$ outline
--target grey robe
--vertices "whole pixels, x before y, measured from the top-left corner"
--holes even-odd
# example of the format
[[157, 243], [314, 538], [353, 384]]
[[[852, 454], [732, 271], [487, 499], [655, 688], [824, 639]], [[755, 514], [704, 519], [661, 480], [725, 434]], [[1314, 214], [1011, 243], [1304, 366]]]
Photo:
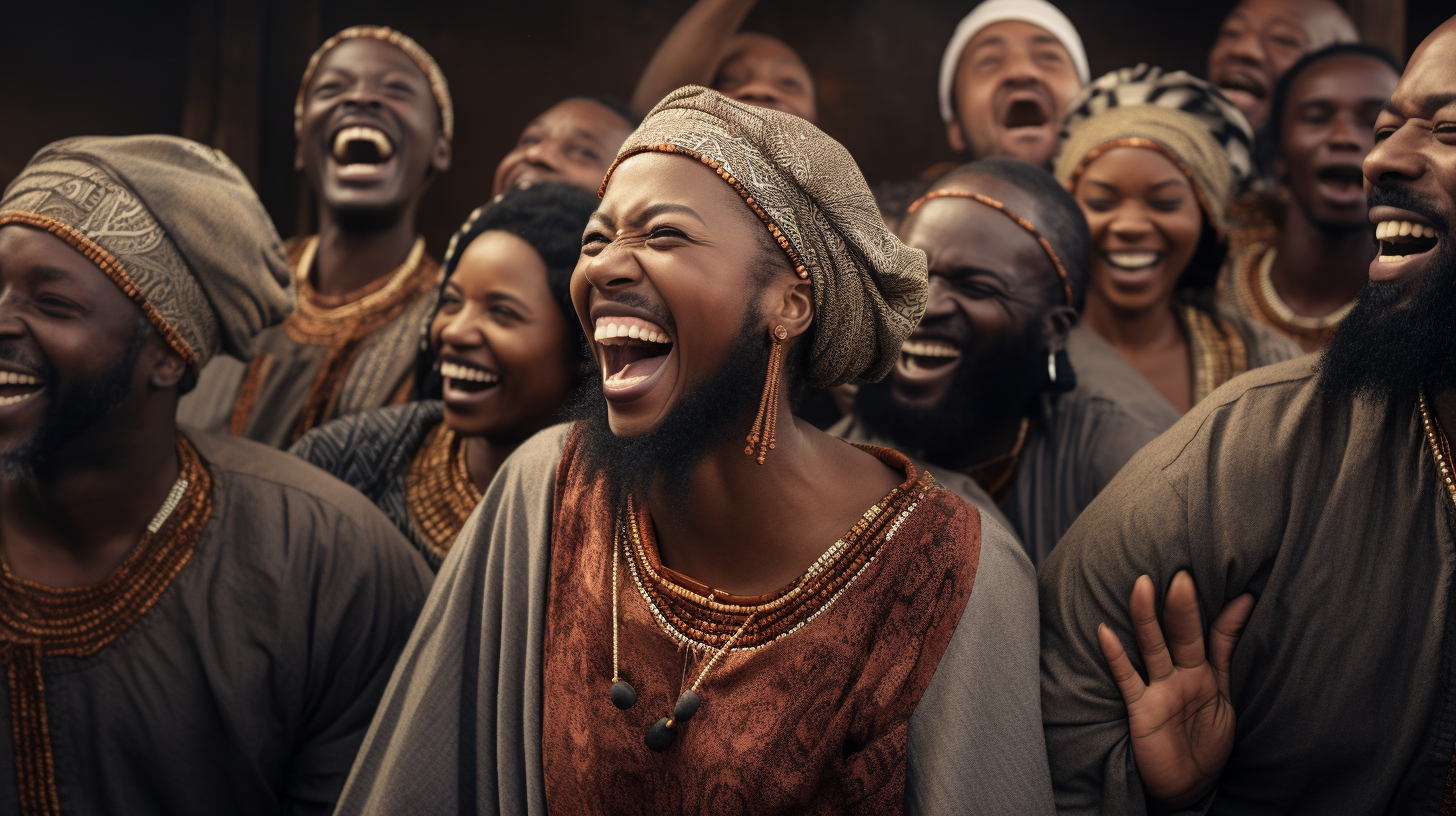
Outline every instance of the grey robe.
[[[372, 505], [341, 483], [290, 456], [250, 442], [187, 432], [213, 479], [213, 510], [190, 558], [153, 607], [119, 637], [88, 658], [47, 658], [42, 666], [58, 793], [66, 816], [97, 814], [330, 814], [391, 671], [426, 595], [432, 576], [410, 546]], [[19, 812], [7, 686], [0, 682], [0, 815]]]
[[1199, 591], [1205, 628], [1225, 603], [1247, 590], [1259, 599], [1232, 659], [1232, 700], [1237, 711], [1236, 742], [1210, 807], [1215, 814], [1436, 813], [1456, 731], [1456, 677], [1449, 623], [1453, 568], [1452, 502], [1442, 491], [1416, 409], [1345, 399], [1326, 405], [1316, 391], [1315, 358], [1307, 357], [1248, 373], [1220, 388], [1132, 460], [1078, 520], [1041, 570], [1044, 718], [1059, 812], [1140, 814], [1146, 807], [1130, 749], [1126, 712], [1097, 643], [1097, 624], [1109, 623], [1141, 669], [1128, 622], [1128, 597], [1138, 575], [1150, 574], [1161, 598], [1176, 571], [1189, 569]]
[[[396, 669], [340, 803], [338, 814], [544, 814], [545, 796], [541, 751], [542, 665], [554, 483], [568, 428], [560, 425], [531, 438], [506, 461], [444, 563], [421, 618]], [[973, 591], [940, 664], [910, 721], [907, 754], [906, 810], [915, 813], [1051, 813], [1038, 712], [1035, 591], [1030, 565], [1012, 538], [995, 522], [983, 518], [980, 562]]]

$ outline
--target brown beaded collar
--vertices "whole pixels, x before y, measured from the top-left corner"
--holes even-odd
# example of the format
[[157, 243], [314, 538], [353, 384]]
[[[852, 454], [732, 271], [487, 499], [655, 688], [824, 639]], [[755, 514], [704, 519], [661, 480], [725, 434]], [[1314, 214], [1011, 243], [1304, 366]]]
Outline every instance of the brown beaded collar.
[[463, 453], [463, 441], [443, 421], [428, 433], [420, 449], [412, 460], [406, 480], [406, 501], [410, 519], [421, 532], [428, 546], [442, 560], [482, 496], [468, 474]]

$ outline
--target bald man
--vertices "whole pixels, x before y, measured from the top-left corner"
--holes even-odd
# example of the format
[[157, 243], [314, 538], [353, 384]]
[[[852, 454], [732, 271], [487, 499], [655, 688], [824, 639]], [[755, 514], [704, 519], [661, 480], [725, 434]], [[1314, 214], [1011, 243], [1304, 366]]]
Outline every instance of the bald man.
[[1280, 77], [1304, 55], [1338, 42], [1355, 42], [1360, 40], [1353, 22], [1344, 9], [1330, 0], [1242, 0], [1223, 22], [1209, 56], [1207, 76], [1243, 113], [1255, 131], [1263, 128], [1268, 119], [1273, 90]]
[[678, 87], [695, 84], [709, 87], [737, 101], [794, 114], [812, 123], [818, 118], [813, 76], [799, 54], [780, 39], [761, 33], [737, 31], [758, 0], [698, 0], [670, 31], [653, 56], [633, 93], [631, 104], [633, 115], [644, 117], [659, 100]]

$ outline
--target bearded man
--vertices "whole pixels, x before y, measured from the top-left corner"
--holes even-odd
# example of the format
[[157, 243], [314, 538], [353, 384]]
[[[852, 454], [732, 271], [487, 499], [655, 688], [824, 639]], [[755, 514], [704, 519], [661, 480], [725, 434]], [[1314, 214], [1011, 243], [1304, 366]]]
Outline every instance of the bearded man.
[[1036, 711], [1034, 609], [1030, 565], [1010, 535], [896, 452], [847, 444], [790, 415], [790, 395], [804, 382], [823, 386], [884, 376], [925, 305], [925, 259], [887, 233], [859, 170], [841, 146], [798, 117], [739, 103], [707, 89], [690, 86], [669, 94], [625, 143], [586, 231], [571, 291], [602, 376], [577, 425], [542, 432], [508, 459], [452, 551], [351, 778], [339, 813], [454, 812], [463, 805], [507, 813], [768, 812], [1051, 812]]
[[908, 244], [927, 253], [931, 286], [926, 314], [903, 347], [894, 370], [884, 381], [860, 386], [853, 417], [830, 430], [853, 441], [888, 445], [924, 458], [939, 481], [992, 515], [1006, 514], [1035, 565], [1041, 563], [1081, 512], [1136, 452], [1179, 419], [1179, 414], [1114, 350], [1076, 320], [1087, 284], [1090, 249], [1086, 222], [1075, 200], [1049, 173], [1019, 160], [989, 159], [968, 164], [937, 180], [913, 206], [900, 231]]
[[[1221, 813], [1449, 813], [1456, 784], [1453, 738], [1456, 734], [1456, 606], [1451, 602], [1456, 561], [1456, 483], [1446, 429], [1456, 427], [1456, 149], [1446, 133], [1456, 112], [1456, 24], [1454, 17], [1423, 41], [1375, 124], [1375, 145], [1363, 164], [1372, 221], [1383, 236], [1366, 287], [1322, 354], [1259, 369], [1226, 384], [1137, 456], [1085, 512], [1042, 568], [1043, 706], [1059, 812], [1143, 813], [1153, 806]], [[1155, 614], [1155, 597], [1163, 588], [1166, 638]], [[1138, 650], [1130, 655], [1123, 645], [1135, 633]]]
[[454, 117], [448, 86], [436, 62], [412, 39], [387, 27], [355, 26], [333, 35], [310, 59], [295, 102], [296, 168], [304, 173], [318, 199], [319, 235], [295, 239], [286, 247], [298, 293], [297, 310], [280, 326], [271, 328], [258, 339], [258, 354], [248, 365], [228, 356], [215, 361], [182, 407], [181, 420], [199, 427], [241, 435], [277, 447], [287, 447], [306, 431], [330, 419], [404, 401], [412, 392], [419, 327], [435, 308], [441, 273], [414, 227], [419, 199], [430, 180], [450, 167]]
[[939, 106], [950, 148], [972, 159], [1002, 157], [1019, 159], [1049, 170], [1062, 120], [1068, 106], [1091, 77], [1084, 46], [1074, 25], [1059, 9], [1045, 0], [983, 0], [958, 24], [944, 52], [939, 73]]
[[77, 137], [43, 147], [10, 185], [0, 202], [0, 657], [7, 678], [0, 699], [0, 811], [25, 814], [96, 813], [329, 814], [429, 584], [428, 569], [384, 516], [353, 490], [288, 455], [250, 442], [177, 430], [177, 397], [219, 350], [247, 360], [258, 332], [286, 315], [288, 268], [273, 224], [240, 171], [217, 150], [172, 136]]

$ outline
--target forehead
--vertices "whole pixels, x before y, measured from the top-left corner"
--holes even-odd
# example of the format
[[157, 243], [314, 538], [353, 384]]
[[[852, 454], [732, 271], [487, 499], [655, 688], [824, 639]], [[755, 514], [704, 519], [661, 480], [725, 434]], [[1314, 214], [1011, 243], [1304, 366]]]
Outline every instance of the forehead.
[[545, 286], [545, 264], [532, 245], [515, 234], [499, 230], [488, 230], [475, 237], [462, 254], [458, 265], [449, 282], [462, 289], [486, 288], [503, 284], [518, 286], [538, 279]]
[[727, 219], [744, 222], [748, 219], [757, 220], [741, 197], [711, 170], [696, 159], [684, 155], [644, 152], [630, 156], [621, 163], [611, 177], [597, 212], [599, 216], [629, 220], [651, 207], [668, 204], [690, 207], [709, 227], [727, 226], [722, 222]]
[[66, 242], [44, 230], [20, 224], [0, 225], [0, 269], [9, 281], [20, 277], [35, 282], [53, 282], [76, 288], [97, 299], [96, 303], [107, 308], [140, 314], [140, 308], [95, 264]]
[[1405, 115], [1414, 116], [1432, 112], [1450, 103], [1450, 96], [1456, 93], [1456, 23], [1448, 22], [1427, 38], [1412, 56], [1390, 101]]
[[1379, 97], [1382, 101], [1392, 93], [1399, 79], [1398, 74], [1387, 64], [1373, 57], [1357, 54], [1350, 54], [1324, 59], [1305, 70], [1296, 80], [1290, 90], [1290, 104], [1294, 105], [1314, 99], [1364, 99]]
[[601, 105], [586, 99], [568, 99], [553, 105], [531, 122], [527, 128], [543, 128], [551, 130], [561, 130], [580, 131], [601, 138], [608, 135], [621, 133], [622, 140], [631, 129], [628, 123], [614, 112]]
[[806, 65], [798, 54], [786, 44], [774, 37], [755, 33], [742, 33], [734, 36], [730, 41], [721, 64], [724, 67], [736, 63], [749, 63], [757, 65], [770, 65], [777, 68], [794, 70], [808, 76], [809, 72]]
[[[948, 196], [927, 201], [908, 218], [905, 230], [906, 243], [928, 252], [934, 265], [935, 259], [975, 257], [986, 259], [1000, 265], [1016, 266], [1033, 255], [1045, 258], [1040, 246], [1033, 235], [1015, 223], [1005, 214], [977, 200]], [[992, 177], [977, 176], [960, 178], [935, 185], [936, 189], [951, 189], [980, 194], [1001, 202], [1009, 209], [1040, 228], [1041, 213], [1034, 197], [1014, 184]], [[1046, 260], [1046, 269], [1051, 270], [1050, 261]]]
[[1054, 45], [1065, 50], [1059, 39], [1042, 27], [1024, 21], [1011, 20], [1000, 22], [987, 26], [976, 33], [966, 46], [966, 53], [984, 45], [1008, 44], [1027, 45], [1046, 43]]
[[1143, 185], [1162, 184], [1175, 179], [1189, 185], [1188, 179], [1176, 165], [1158, 150], [1133, 146], [1118, 146], [1110, 149], [1088, 163], [1082, 177], [1083, 181], [1095, 181], [1112, 185]]
[[370, 38], [351, 38], [341, 42], [323, 55], [316, 69], [316, 76], [332, 70], [359, 74], [398, 71], [405, 73], [427, 84], [428, 79], [415, 61], [399, 48], [386, 42]]

